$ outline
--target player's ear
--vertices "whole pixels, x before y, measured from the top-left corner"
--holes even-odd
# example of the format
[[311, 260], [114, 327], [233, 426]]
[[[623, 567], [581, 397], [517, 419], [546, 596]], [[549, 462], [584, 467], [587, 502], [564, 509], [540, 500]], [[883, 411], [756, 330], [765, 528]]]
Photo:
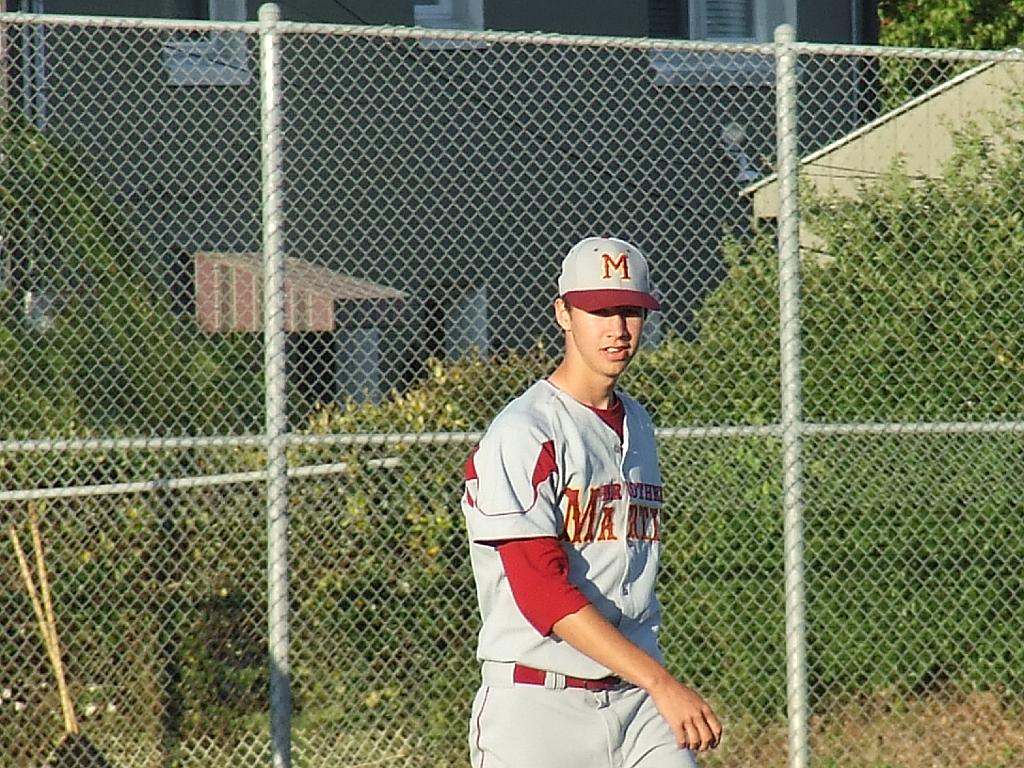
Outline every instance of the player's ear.
[[561, 329], [566, 332], [571, 331], [571, 323], [570, 306], [563, 298], [559, 297], [554, 300], [554, 312], [556, 321]]

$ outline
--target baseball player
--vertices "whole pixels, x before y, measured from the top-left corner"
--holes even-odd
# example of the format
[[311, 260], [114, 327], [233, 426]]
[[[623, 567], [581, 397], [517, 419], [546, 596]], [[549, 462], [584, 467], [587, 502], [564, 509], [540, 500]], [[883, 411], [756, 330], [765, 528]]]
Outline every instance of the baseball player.
[[642, 406], [615, 387], [637, 349], [647, 312], [661, 308], [650, 289], [648, 266], [640, 250], [621, 239], [587, 238], [572, 247], [563, 262], [553, 314], [565, 337], [565, 356], [550, 377], [538, 381], [499, 413], [466, 463], [463, 505], [482, 620], [477, 654], [482, 663], [482, 684], [471, 707], [470, 746], [472, 768], [694, 768], [694, 754], [718, 746], [723, 728], [706, 701], [666, 671], [657, 640], [661, 612], [655, 594], [661, 530], [663, 495], [652, 422]]

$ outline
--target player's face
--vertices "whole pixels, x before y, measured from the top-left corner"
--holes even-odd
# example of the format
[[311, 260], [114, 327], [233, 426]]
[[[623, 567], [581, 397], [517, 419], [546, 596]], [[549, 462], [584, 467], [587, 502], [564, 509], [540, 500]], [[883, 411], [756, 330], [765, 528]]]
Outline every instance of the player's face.
[[588, 312], [576, 307], [566, 307], [560, 300], [555, 310], [559, 323], [566, 332], [567, 357], [578, 359], [591, 373], [614, 380], [623, 373], [638, 349], [646, 311], [638, 307], [616, 307], [592, 312]]

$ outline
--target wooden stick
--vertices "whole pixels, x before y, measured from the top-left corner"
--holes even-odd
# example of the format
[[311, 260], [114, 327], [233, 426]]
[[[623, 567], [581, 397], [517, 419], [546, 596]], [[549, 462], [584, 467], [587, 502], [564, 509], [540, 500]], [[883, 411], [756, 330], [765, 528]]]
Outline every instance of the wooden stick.
[[29, 566], [20, 542], [16, 529], [12, 524], [8, 532], [14, 546], [23, 581], [30, 598], [37, 622], [37, 626], [49, 656], [51, 648], [49, 641], [47, 623]]
[[[36, 617], [39, 631], [54, 671], [58, 669], [59, 661], [54, 655], [46, 619], [28, 563], [15, 528], [12, 524], [8, 532], [14, 546], [22, 577]], [[62, 712], [64, 719], [65, 731], [70, 733], [73, 724], [70, 718], [62, 695], [61, 700]]]
[[41, 536], [34, 506], [30, 502], [29, 517], [37, 567], [40, 583], [49, 641], [65, 723], [67, 734], [79, 734], [80, 730], [67, 684], [50, 589], [48, 573], [45, 564]]

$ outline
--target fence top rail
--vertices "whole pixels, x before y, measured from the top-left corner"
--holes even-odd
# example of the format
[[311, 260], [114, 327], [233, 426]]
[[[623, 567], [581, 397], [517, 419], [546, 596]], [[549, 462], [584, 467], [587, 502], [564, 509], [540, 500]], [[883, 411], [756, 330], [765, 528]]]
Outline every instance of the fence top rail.
[[881, 59], [923, 59], [935, 61], [970, 62], [1024, 62], [1024, 52], [1019, 48], [1003, 50], [973, 50], [942, 48], [923, 48], [874, 46], [831, 43], [798, 42], [793, 43], [792, 48], [798, 56], [829, 55], [848, 57], [865, 57]]
[[[314, 34], [371, 38], [467, 41], [493, 43], [588, 47], [616, 49], [656, 49], [660, 51], [734, 53], [771, 55], [775, 47], [773, 42], [749, 43], [733, 43], [639, 37], [621, 37], [522, 31], [456, 30], [388, 25], [332, 24], [281, 20], [273, 23], [277, 34]], [[257, 34], [261, 28], [261, 21], [215, 21], [211, 20], [57, 14], [33, 14], [21, 12], [0, 12], [0, 24], [24, 24], [164, 30], [169, 31], [231, 31]], [[827, 55], [881, 58], [912, 58], [959, 61], [1009, 61], [1024, 62], [1024, 51], [1016, 48], [1001, 51], [928, 48], [904, 48], [797, 41], [792, 46], [798, 55]]]
[[[539, 45], [589, 47], [620, 49], [626, 48], [692, 51], [712, 51], [724, 53], [759, 53], [770, 55], [774, 49], [772, 43], [730, 43], [638, 37], [624, 37], [570, 34], [533, 31], [451, 30], [438, 28], [385, 25], [340, 24], [290, 21], [281, 20], [273, 23], [274, 31], [279, 34], [325, 35], [393, 39], [470, 41], [488, 43], [509, 43]], [[263, 25], [257, 21], [215, 21], [211, 20], [57, 14], [33, 14], [21, 12], [0, 12], [0, 24], [11, 24], [198, 31], [231, 31], [257, 34]]]

